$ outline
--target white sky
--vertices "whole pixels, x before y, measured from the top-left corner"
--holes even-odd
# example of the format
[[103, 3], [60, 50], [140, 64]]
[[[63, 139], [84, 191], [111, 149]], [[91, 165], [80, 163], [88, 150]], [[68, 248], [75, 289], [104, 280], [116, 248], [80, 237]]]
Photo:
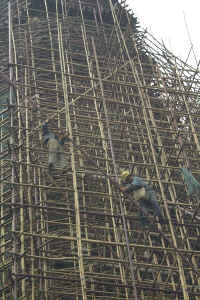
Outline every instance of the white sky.
[[[142, 28], [146, 28], [157, 40], [163, 41], [166, 47], [173, 53], [184, 61], [185, 61], [187, 57], [191, 47], [191, 42], [192, 42], [197, 61], [200, 59], [200, 0], [166, 0], [168, 1], [160, 0], [127, 0], [126, 2], [133, 11], [139, 22]], [[195, 58], [193, 52], [190, 55], [189, 63], [196, 66]], [[189, 30], [190, 36], [188, 34], [187, 30]]]

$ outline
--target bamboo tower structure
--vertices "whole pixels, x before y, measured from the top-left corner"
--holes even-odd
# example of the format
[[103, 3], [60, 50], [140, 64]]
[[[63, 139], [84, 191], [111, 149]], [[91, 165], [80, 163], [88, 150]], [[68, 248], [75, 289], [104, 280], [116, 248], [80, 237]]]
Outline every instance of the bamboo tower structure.
[[[1, 182], [0, 223], [1, 227], [0, 250], [0, 300], [29, 300], [101, 300], [142, 300], [151, 299], [198, 300], [200, 296], [200, 247], [199, 243], [200, 221], [199, 200], [198, 195], [189, 196], [179, 168], [189, 168], [196, 179], [200, 180], [200, 134], [200, 100], [199, 96], [200, 80], [199, 71], [175, 56], [147, 32], [136, 28], [133, 13], [127, 9], [126, 0], [43, 0], [39, 1], [21, 0], [0, 0], [0, 109], [1, 158], [0, 162]], [[152, 183], [166, 222], [162, 224], [152, 216], [148, 228], [141, 226], [138, 209], [130, 197], [125, 197], [120, 192], [116, 183], [121, 168], [134, 169], [134, 173]], [[47, 159], [48, 153], [43, 144], [41, 126], [48, 120], [49, 128], [54, 132], [62, 131], [68, 133], [72, 141], [65, 144], [66, 168], [56, 168], [51, 176], [48, 171]]]

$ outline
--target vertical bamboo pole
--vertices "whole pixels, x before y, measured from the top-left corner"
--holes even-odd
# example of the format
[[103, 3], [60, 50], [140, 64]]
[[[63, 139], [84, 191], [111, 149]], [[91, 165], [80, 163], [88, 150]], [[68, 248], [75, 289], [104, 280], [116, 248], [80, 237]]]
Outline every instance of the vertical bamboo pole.
[[[33, 43], [33, 39], [31, 30], [28, 1], [26, 0], [26, 7], [27, 19], [28, 23], [27, 26], [28, 30], [25, 32], [26, 36], [26, 54], [28, 62], [28, 65], [26, 69], [25, 76], [25, 87], [26, 85], [25, 94], [26, 98], [28, 95], [28, 85], [33, 75], [33, 81], [35, 93], [37, 93], [36, 78], [35, 65], [35, 61]], [[26, 152], [27, 174], [27, 178], [29, 185], [32, 181], [32, 174], [30, 166], [31, 161], [30, 160], [30, 136], [29, 138], [30, 133], [31, 132], [27, 131], [26, 138]], [[32, 277], [31, 282], [31, 300], [35, 299], [38, 292], [36, 288], [36, 282], [38, 279], [34, 276], [36, 272], [35, 267], [35, 263], [34, 259], [32, 259], [30, 268]], [[30, 234], [34, 233], [34, 227], [33, 210], [31, 206], [28, 209]], [[35, 254], [34, 240], [32, 235], [30, 237], [30, 252], [33, 257]], [[31, 186], [28, 186], [28, 192], [27, 190], [28, 198], [28, 203], [32, 205], [32, 191]], [[26, 111], [25, 119], [27, 130], [29, 127], [29, 114], [27, 109]], [[28, 105], [28, 101], [26, 100], [25, 102], [27, 107]], [[40, 283], [41, 285], [41, 281], [40, 279]]]
[[[19, 185], [20, 183], [19, 192], [19, 196], [21, 207], [19, 211], [20, 229], [20, 251], [21, 255], [20, 262], [22, 273], [25, 273], [25, 260], [24, 256], [25, 250], [25, 238], [24, 233], [25, 229], [24, 224], [25, 226], [24, 213], [24, 207], [23, 209], [24, 202], [24, 198], [23, 177], [23, 167], [21, 163], [23, 158], [22, 155], [22, 147], [20, 147], [18, 156], [19, 158]], [[18, 117], [18, 142], [21, 146], [23, 142], [22, 137], [22, 132], [23, 128], [22, 127], [21, 114], [21, 110], [19, 109], [17, 113]], [[18, 72], [17, 58], [16, 51], [16, 47], [14, 37], [12, 32], [13, 46], [13, 61], [15, 60], [16, 64], [15, 71], [16, 82], [19, 79]], [[26, 284], [26, 280], [22, 279], [20, 282], [20, 286], [22, 297], [26, 297], [26, 292], [25, 288]], [[16, 103], [19, 108], [21, 104], [18, 89], [16, 92]]]
[[[14, 86], [10, 85], [10, 93], [9, 97], [10, 111], [10, 145], [11, 153], [12, 171], [11, 180], [12, 198], [11, 202], [12, 202], [14, 208], [15, 202], [16, 201], [15, 196], [14, 184], [15, 180], [15, 176], [14, 165], [13, 163], [15, 159], [14, 154], [13, 148], [14, 140], [13, 134], [14, 118], [14, 112], [13, 107], [14, 103], [13, 96], [13, 87]], [[12, 1], [8, 0], [8, 13], [9, 35], [9, 78], [12, 83], [14, 71], [13, 70], [13, 57], [12, 36], [12, 23], [11, 6], [11, 2]], [[12, 267], [13, 279], [13, 286], [12, 295], [14, 300], [17, 300], [18, 288], [18, 281], [16, 276], [17, 272], [17, 259], [16, 255], [17, 249], [17, 237], [14, 233], [13, 236], [13, 247], [12, 252], [14, 253], [13, 256], [13, 263]], [[16, 209], [14, 209], [13, 209], [12, 230], [14, 232], [16, 231], [17, 227], [17, 218]]]
[[[88, 67], [89, 74], [91, 79], [91, 85], [95, 99], [95, 107], [97, 115], [98, 121], [98, 123], [100, 130], [102, 141], [102, 145], [105, 155], [106, 165], [106, 169], [108, 175], [110, 172], [108, 161], [109, 157], [108, 152], [108, 147], [104, 130], [103, 122], [101, 120], [100, 108], [97, 103], [96, 99], [98, 95], [96, 91], [97, 85], [94, 80], [95, 76], [93, 69], [92, 63], [91, 56], [87, 39], [86, 32], [83, 15], [81, 7], [81, 2], [79, 2], [82, 18], [82, 24], [83, 24], [81, 28], [82, 29], [83, 39], [86, 55]], [[125, 271], [122, 264], [120, 262], [120, 272], [122, 280], [122, 281], [126, 287], [127, 283], [125, 275]], [[119, 242], [119, 235], [116, 229], [117, 227], [114, 218], [112, 220], [114, 229], [115, 237], [116, 241]], [[114, 209], [113, 205], [112, 196], [109, 196], [111, 209], [112, 214], [114, 215]], [[121, 247], [117, 247], [117, 252], [119, 257], [122, 257], [122, 249], [119, 248]], [[109, 180], [108, 183], [109, 195], [112, 195], [112, 190], [111, 185]], [[127, 299], [128, 299], [128, 291], [125, 287], [125, 291]], [[100, 81], [99, 84], [100, 86]]]
[[[148, 110], [146, 116], [149, 114], [150, 119], [153, 125], [154, 131], [156, 135], [158, 142], [158, 144], [161, 148], [162, 146], [162, 142], [156, 127], [156, 123], [154, 119], [153, 113], [151, 108], [151, 104], [149, 99], [148, 94], [143, 91], [143, 99], [146, 99], [145, 104], [149, 109]], [[142, 78], [143, 82], [138, 83], [146, 86], [147, 84], [145, 81], [145, 75], [143, 71], [142, 63], [140, 59], [139, 53], [137, 47], [134, 42], [134, 46], [136, 53], [137, 57], [137, 61], [139, 65], [140, 71], [142, 75]], [[153, 159], [155, 164], [158, 165], [157, 156], [156, 156], [154, 147], [152, 147], [151, 150], [152, 153], [154, 153]], [[166, 162], [166, 158], [164, 152], [161, 156], [161, 160], [165, 163]], [[158, 262], [157, 258], [155, 254], [153, 254], [153, 257], [155, 264], [158, 264]], [[161, 239], [163, 248], [165, 248], [165, 243], [162, 237]], [[160, 273], [158, 273], [157, 278], [157, 280], [161, 281]], [[154, 138], [150, 137], [152, 141], [152, 146], [153, 144], [153, 139]], [[149, 179], [151, 178], [150, 176], [152, 175], [148, 174], [149, 175]], [[129, 17], [127, 15], [127, 17], [129, 21]], [[149, 123], [148, 121], [148, 125], [149, 127]], [[151, 131], [148, 132], [151, 133]], [[129, 22], [130, 24], [130, 21]], [[139, 79], [139, 76], [138, 77]], [[147, 125], [147, 122], [146, 123]]]
[[[67, 69], [69, 76], [69, 89], [72, 94], [73, 92], [72, 76], [73, 72], [73, 62], [70, 58], [68, 53], [68, 49], [65, 49], [65, 55], [66, 59]], [[80, 145], [80, 141], [79, 136], [77, 136], [76, 141], [76, 146], [78, 147], [79, 159], [81, 168], [82, 167], [84, 166], [82, 157], [81, 156], [79, 147]], [[71, 236], [74, 236], [73, 219], [69, 212], [69, 223]], [[77, 127], [76, 112], [76, 108], [74, 107], [72, 108], [73, 112], [73, 115], [75, 124], [75, 128], [73, 129], [77, 130], [78, 125]], [[82, 179], [82, 188], [84, 191], [84, 178], [85, 174], [84, 173], [81, 175]], [[76, 249], [75, 245], [75, 241], [71, 241], [71, 248], [75, 250]], [[78, 300], [78, 295], [79, 293], [78, 288], [76, 288], [76, 299]], [[85, 194], [83, 194], [83, 206], [85, 202]], [[87, 228], [86, 230], [86, 238], [87, 236]], [[74, 264], [74, 268], [75, 267], [76, 261]], [[68, 126], [68, 123], [66, 123], [66, 126]], [[71, 70], [70, 68], [71, 66]]]
[[[1, 204], [5, 201], [4, 196], [6, 185], [3, 181], [4, 177], [3, 175], [5, 166], [4, 167], [5, 162], [2, 160], [0, 160], [1, 181], [0, 187], [0, 191], [1, 207], [0, 209], [1, 213], [1, 218], [0, 222], [1, 228], [0, 232], [1, 236], [0, 245], [1, 249], [0, 254], [0, 261], [3, 266], [5, 265], [6, 261], [6, 255], [5, 257], [6, 250], [5, 243], [6, 241], [5, 236], [6, 232], [5, 227], [5, 214], [6, 210], [4, 206]], [[5, 272], [2, 272], [1, 274], [0, 280], [1, 288], [3, 288], [5, 286], [6, 282], [6, 276]], [[3, 126], [1, 126], [0, 129], [0, 134], [2, 140], [3, 138], [3, 132], [4, 134]], [[0, 146], [0, 150], [2, 154], [4, 149], [3, 144], [5, 142], [1, 142]], [[6, 296], [5, 291], [2, 291], [2, 300], [6, 300]], [[1, 122], [4, 119], [3, 114], [1, 114]]]
[[[87, 300], [87, 291], [85, 274], [84, 269], [82, 245], [81, 236], [80, 210], [79, 205], [79, 198], [77, 182], [76, 173], [76, 167], [75, 154], [73, 149], [73, 145], [71, 143], [70, 147], [71, 157], [71, 163], [73, 180], [74, 194], [75, 207], [76, 215], [76, 228], [77, 240], [78, 252], [79, 262], [80, 276], [83, 300]], [[65, 70], [65, 60], [63, 44], [62, 35], [62, 27], [60, 23], [58, 17], [58, 13], [57, 16], [58, 38], [59, 47], [60, 61], [62, 73], [62, 80], [64, 96], [65, 105], [66, 113], [66, 128], [68, 128], [70, 137], [71, 139], [73, 135], [71, 121], [69, 106], [69, 100], [67, 91], [67, 87], [68, 87], [65, 75], [66, 71]]]
[[[116, 163], [115, 156], [112, 143], [112, 138], [109, 121], [108, 117], [108, 113], [104, 94], [104, 90], [101, 75], [98, 61], [97, 56], [96, 49], [94, 41], [94, 38], [92, 38], [92, 43], [95, 59], [97, 70], [98, 77], [100, 85], [101, 92], [103, 103], [104, 110], [106, 119], [106, 123], [108, 132], [108, 136], [110, 145], [111, 152], [113, 163], [116, 180], [118, 180], [118, 171]], [[125, 216], [124, 209], [121, 197], [120, 198], [120, 206], [123, 223], [125, 238], [127, 248], [128, 252], [128, 257], [130, 265], [131, 277], [132, 278], [133, 294], [134, 299], [137, 300], [136, 280], [135, 279], [134, 268], [130, 250], [130, 245], [128, 237], [126, 221]]]
[[[50, 43], [51, 47], [51, 52], [52, 66], [55, 78], [56, 88], [57, 93], [56, 97], [57, 105], [59, 105], [59, 96], [58, 89], [59, 91], [58, 82], [56, 69], [55, 62], [55, 56], [53, 46], [53, 40], [51, 31], [51, 27], [49, 15], [47, 3], [47, 1], [45, 0], [44, 3], [45, 3], [45, 7], [47, 18], [47, 22], [49, 34]], [[59, 110], [57, 110], [58, 114], [58, 119], [59, 121], [60, 119], [60, 115]], [[58, 127], [60, 127], [60, 121], [58, 122], [58, 124], [59, 122]]]

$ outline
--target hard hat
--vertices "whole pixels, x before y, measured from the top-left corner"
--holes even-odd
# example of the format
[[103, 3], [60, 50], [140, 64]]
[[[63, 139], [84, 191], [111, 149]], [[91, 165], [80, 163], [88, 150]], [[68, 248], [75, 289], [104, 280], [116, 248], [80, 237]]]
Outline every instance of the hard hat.
[[123, 182], [125, 181], [130, 174], [131, 173], [127, 170], [125, 170], [121, 173], [120, 177], [120, 181]]

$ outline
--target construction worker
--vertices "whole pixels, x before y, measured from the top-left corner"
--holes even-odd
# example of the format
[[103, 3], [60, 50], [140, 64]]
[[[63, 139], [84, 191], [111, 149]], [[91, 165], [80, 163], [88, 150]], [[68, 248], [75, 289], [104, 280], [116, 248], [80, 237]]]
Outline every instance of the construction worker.
[[140, 209], [141, 223], [144, 225], [150, 224], [149, 223], [147, 215], [151, 212], [156, 216], [158, 216], [160, 223], [163, 223], [163, 219], [160, 208], [157, 201], [155, 192], [150, 185], [149, 185], [142, 179], [132, 174], [127, 170], [125, 170], [121, 173], [120, 178], [120, 191], [124, 193], [132, 193], [133, 191], [134, 200], [138, 202]]
[[50, 172], [57, 166], [64, 168], [65, 164], [64, 145], [65, 142], [67, 141], [71, 141], [67, 135], [61, 135], [59, 136], [54, 133], [50, 131], [49, 131], [47, 122], [46, 124], [45, 122], [44, 125], [42, 127], [42, 132], [44, 145], [47, 145], [48, 149], [48, 167]]
[[187, 188], [187, 195], [190, 196], [195, 196], [193, 195], [199, 196], [200, 192], [200, 184], [195, 178], [192, 174], [190, 170], [186, 168], [185, 169], [184, 167], [180, 169], [183, 175], [185, 184], [186, 184]]

